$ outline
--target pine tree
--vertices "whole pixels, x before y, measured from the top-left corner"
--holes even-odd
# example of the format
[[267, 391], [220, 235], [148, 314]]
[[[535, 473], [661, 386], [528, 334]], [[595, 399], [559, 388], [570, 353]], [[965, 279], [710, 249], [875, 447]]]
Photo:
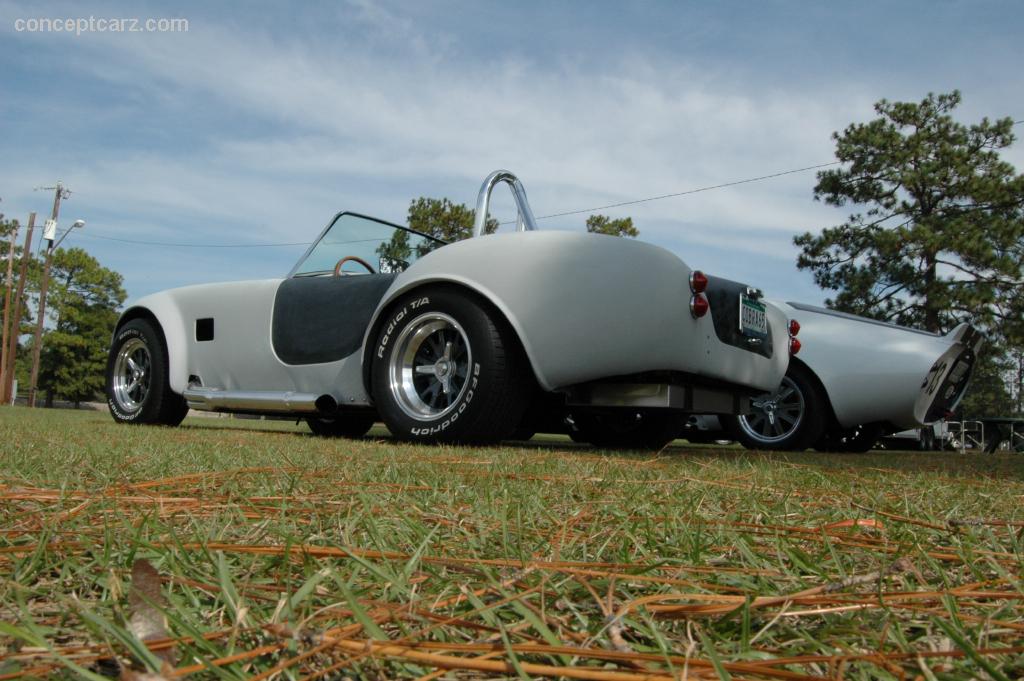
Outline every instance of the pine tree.
[[997, 328], [1016, 344], [1024, 335], [1021, 321], [1022, 267], [1024, 260], [1024, 177], [998, 155], [1015, 140], [1011, 118], [966, 125], [956, 122], [949, 113], [962, 101], [958, 91], [949, 94], [929, 95], [919, 103], [879, 101], [874, 107], [880, 117], [867, 123], [850, 125], [842, 134], [834, 134], [837, 158], [844, 166], [819, 173], [814, 197], [834, 206], [851, 205], [864, 208], [841, 225], [824, 230], [820, 235], [805, 233], [794, 240], [802, 248], [797, 267], [810, 270], [819, 286], [838, 293], [827, 304], [842, 310], [917, 326], [936, 332], [946, 331], [959, 320], [972, 320], [990, 329]]

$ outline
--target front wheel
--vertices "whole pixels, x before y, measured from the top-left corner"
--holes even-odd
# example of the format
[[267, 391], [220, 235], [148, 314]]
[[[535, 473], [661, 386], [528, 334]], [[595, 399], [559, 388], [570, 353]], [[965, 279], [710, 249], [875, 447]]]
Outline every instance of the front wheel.
[[162, 335], [152, 323], [144, 319], [134, 319], [118, 329], [108, 357], [106, 376], [106, 388], [108, 407], [114, 420], [121, 423], [137, 423], [175, 426], [181, 423], [188, 411], [188, 406], [184, 398], [171, 390], [169, 385], [167, 352]]
[[512, 331], [501, 317], [475, 297], [447, 288], [424, 289], [407, 296], [391, 307], [382, 325], [375, 344], [371, 372], [373, 393], [378, 411], [388, 428], [396, 437], [422, 442], [493, 442], [508, 438], [522, 420], [526, 405], [529, 366]]
[[827, 398], [818, 387], [810, 371], [798, 365], [791, 364], [779, 387], [775, 392], [762, 395], [752, 400], [753, 413], [743, 415], [722, 417], [723, 425], [747, 449], [789, 451], [804, 450], [816, 443], [821, 437], [826, 425]]

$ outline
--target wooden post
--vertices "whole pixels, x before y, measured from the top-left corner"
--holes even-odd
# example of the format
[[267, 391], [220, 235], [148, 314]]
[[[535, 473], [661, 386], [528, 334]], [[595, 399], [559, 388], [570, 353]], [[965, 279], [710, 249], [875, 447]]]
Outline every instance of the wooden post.
[[[55, 192], [55, 195], [51, 213], [51, 220], [55, 225], [58, 220], [62, 198], [66, 198], [71, 193], [65, 189], [59, 180], [54, 188]], [[51, 250], [54, 242], [52, 239], [46, 245], [46, 247]]]
[[35, 226], [36, 212], [31, 212], [29, 216], [28, 228], [19, 271], [19, 280], [15, 297], [10, 336], [8, 340], [8, 351], [5, 358], [7, 366], [6, 384], [4, 388], [5, 403], [9, 403], [13, 398], [12, 392], [16, 363], [17, 340], [20, 335], [20, 327], [22, 304], [29, 260], [31, 259], [31, 243]]
[[5, 282], [5, 291], [3, 315], [2, 340], [0, 340], [0, 404], [6, 404], [7, 350], [10, 325], [10, 306], [13, 283], [13, 263], [16, 244], [20, 226], [15, 220], [14, 230], [10, 237], [10, 241]]
[[[48, 287], [52, 256], [54, 248], [54, 240], [50, 239], [46, 244], [46, 253], [44, 271], [39, 294], [38, 311], [34, 336], [28, 399], [28, 405], [31, 409], [35, 407], [38, 380], [41, 343], [41, 336], [45, 321], [46, 300]], [[58, 220], [61, 201], [65, 190], [59, 180], [55, 188], [55, 195], [51, 215], [51, 221], [55, 224]]]

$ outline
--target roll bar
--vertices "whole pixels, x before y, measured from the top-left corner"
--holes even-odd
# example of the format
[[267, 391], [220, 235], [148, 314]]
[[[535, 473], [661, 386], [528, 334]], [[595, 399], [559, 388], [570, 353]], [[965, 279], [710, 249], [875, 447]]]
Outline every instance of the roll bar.
[[473, 233], [474, 237], [484, 235], [492, 190], [500, 182], [507, 184], [510, 188], [517, 206], [518, 213], [517, 224], [517, 231], [534, 231], [538, 228], [527, 198], [523, 185], [513, 173], [507, 170], [496, 170], [488, 175], [481, 187], [477, 201]]

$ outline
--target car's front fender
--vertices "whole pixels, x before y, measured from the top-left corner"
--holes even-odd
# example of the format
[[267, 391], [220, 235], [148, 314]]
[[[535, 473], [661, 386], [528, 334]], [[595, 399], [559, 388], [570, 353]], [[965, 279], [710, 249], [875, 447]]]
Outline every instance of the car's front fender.
[[168, 358], [168, 379], [170, 387], [176, 393], [182, 393], [187, 386], [187, 345], [186, 326], [179, 306], [169, 292], [165, 291], [140, 298], [123, 312], [115, 328], [116, 330], [133, 319], [144, 318], [155, 320], [164, 338]]

